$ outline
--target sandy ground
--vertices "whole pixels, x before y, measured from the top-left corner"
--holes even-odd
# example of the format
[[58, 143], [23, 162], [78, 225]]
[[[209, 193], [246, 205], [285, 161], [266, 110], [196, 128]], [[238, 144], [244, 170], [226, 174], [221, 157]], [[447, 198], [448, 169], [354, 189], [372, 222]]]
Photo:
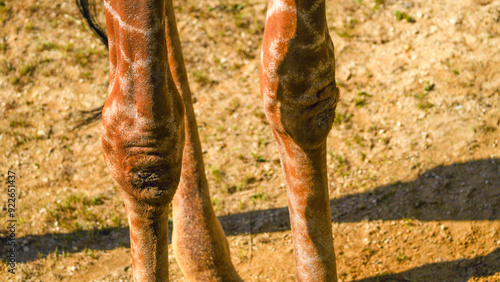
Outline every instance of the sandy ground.
[[[329, 28], [336, 48], [337, 80], [341, 93], [337, 119], [328, 141], [328, 163], [333, 229], [340, 281], [500, 281], [500, 1], [484, 0], [399, 1], [349, 0], [329, 0], [327, 4]], [[0, 0], [0, 173], [3, 179], [0, 200], [2, 219], [8, 216], [8, 170], [16, 174], [16, 274], [8, 273], [7, 223], [0, 225], [1, 281], [129, 281], [132, 273], [127, 225], [124, 208], [103, 161], [99, 139], [100, 121], [84, 122], [104, 103], [107, 93], [107, 52], [82, 21], [73, 2], [58, 0], [22, 1]], [[259, 53], [265, 18], [266, 4], [264, 0], [228, 1], [176, 1], [176, 10], [191, 85], [214, 206], [227, 234], [234, 263], [245, 281], [293, 281], [295, 276], [284, 180], [275, 144], [261, 108], [258, 84]], [[172, 280], [184, 280], [172, 254], [170, 265]]]

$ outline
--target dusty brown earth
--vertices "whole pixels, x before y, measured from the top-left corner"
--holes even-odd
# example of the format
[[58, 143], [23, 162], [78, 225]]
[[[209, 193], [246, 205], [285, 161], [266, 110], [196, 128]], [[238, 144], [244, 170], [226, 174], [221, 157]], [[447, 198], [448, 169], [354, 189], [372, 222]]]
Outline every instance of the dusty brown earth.
[[[500, 1], [484, 0], [399, 1], [367, 0], [327, 1], [329, 27], [336, 47], [337, 77], [342, 97], [336, 122], [328, 140], [328, 162], [333, 229], [340, 281], [500, 281]], [[132, 274], [127, 224], [123, 205], [102, 158], [99, 136], [100, 122], [85, 122], [106, 99], [108, 67], [106, 50], [83, 23], [73, 1], [0, 0], [0, 173], [3, 179], [0, 197], [2, 219], [8, 216], [7, 174], [10, 169], [16, 174], [16, 252], [18, 262], [15, 275], [8, 273], [6, 241], [9, 234], [6, 221], [0, 227], [1, 248], [0, 281], [129, 281]], [[276, 147], [261, 109], [258, 82], [259, 53], [266, 11], [265, 0], [204, 0], [200, 1], [176, 1], [176, 11], [192, 88], [214, 206], [227, 233], [234, 263], [245, 281], [292, 281], [295, 276], [290, 228], [287, 216], [285, 186]], [[170, 267], [173, 280], [184, 280], [172, 254]]]

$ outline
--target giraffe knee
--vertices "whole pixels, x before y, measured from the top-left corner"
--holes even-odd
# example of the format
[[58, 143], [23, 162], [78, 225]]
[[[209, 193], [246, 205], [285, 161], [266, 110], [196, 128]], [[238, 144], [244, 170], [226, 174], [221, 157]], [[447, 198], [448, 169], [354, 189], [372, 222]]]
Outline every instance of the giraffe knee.
[[136, 197], [136, 199], [149, 203], [156, 204], [166, 204], [170, 203], [175, 193], [180, 180], [181, 168], [180, 162], [177, 164], [164, 160], [160, 160], [152, 165], [145, 165], [141, 163], [136, 164], [128, 173], [125, 179], [130, 186], [132, 192]]
[[103, 110], [103, 123], [101, 135], [104, 158], [114, 181], [121, 192], [135, 200], [146, 204], [165, 205], [171, 201], [179, 183], [182, 163], [182, 154], [184, 142], [184, 123], [180, 116], [172, 119], [167, 116], [159, 121], [153, 120], [146, 121], [138, 115], [113, 110], [105, 106]]
[[305, 149], [312, 149], [316, 148], [325, 142], [328, 135], [332, 127], [335, 117], [335, 111], [339, 96], [339, 91], [334, 81], [314, 93], [314, 99], [308, 99], [312, 102], [304, 103], [299, 103], [295, 101], [301, 98], [284, 100], [281, 104], [280, 110], [279, 121], [284, 131], [301, 147]]
[[[131, 148], [125, 148], [120, 151], [112, 150], [106, 150], [106, 146], [103, 141], [104, 155], [107, 165], [110, 170], [112, 178], [121, 192], [125, 193], [136, 201], [148, 204], [161, 205], [165, 205], [170, 203], [174, 195], [180, 180], [182, 155], [177, 156], [170, 154], [143, 152], [131, 152]], [[141, 150], [146, 148], [138, 148]]]

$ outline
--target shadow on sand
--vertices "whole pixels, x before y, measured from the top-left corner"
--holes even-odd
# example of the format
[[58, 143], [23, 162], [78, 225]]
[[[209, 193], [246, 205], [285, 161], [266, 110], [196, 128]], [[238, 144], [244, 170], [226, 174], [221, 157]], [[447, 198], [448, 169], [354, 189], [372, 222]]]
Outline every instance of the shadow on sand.
[[494, 274], [500, 272], [500, 248], [499, 248], [485, 256], [480, 256], [470, 259], [462, 259], [454, 261], [443, 262], [428, 264], [402, 272], [395, 274], [378, 276], [360, 280], [355, 280], [358, 282], [401, 282], [406, 281], [410, 282], [417, 281], [464, 282], [474, 277], [486, 277]]
[[[364, 220], [399, 220], [405, 218], [411, 218], [423, 221], [438, 221], [442, 220], [457, 221], [496, 220], [500, 219], [500, 158], [474, 161], [446, 166], [439, 166], [427, 171], [411, 182], [398, 182], [378, 187], [373, 190], [362, 193], [344, 196], [330, 201], [333, 222], [358, 222]], [[245, 233], [257, 234], [258, 233], [290, 230], [290, 224], [287, 207], [234, 214], [218, 217], [227, 235], [235, 235]]]
[[[446, 220], [455, 221], [500, 220], [500, 159], [486, 159], [445, 166], [439, 166], [429, 170], [410, 182], [398, 182], [382, 186], [367, 192], [349, 195], [331, 200], [332, 222], [357, 222], [363, 220], [399, 220], [403, 218], [412, 218], [422, 221], [433, 221]], [[22, 251], [18, 255], [18, 262], [34, 261], [51, 253], [73, 253], [88, 250], [106, 250], [130, 246], [128, 227], [116, 227], [107, 229], [82, 231], [60, 234], [28, 235], [17, 239]], [[455, 261], [429, 264], [397, 274], [370, 278], [360, 281], [466, 281], [464, 277], [485, 276], [500, 272], [500, 248], [486, 256]], [[290, 224], [287, 207], [227, 215], [218, 217], [228, 236], [248, 233], [252, 234], [290, 230]], [[5, 244], [6, 234], [0, 234], [0, 243]], [[424, 273], [435, 273], [432, 278], [425, 277]], [[450, 273], [457, 273], [457, 278], [449, 277]], [[439, 278], [440, 273], [447, 276]], [[482, 269], [489, 273], [483, 273]]]

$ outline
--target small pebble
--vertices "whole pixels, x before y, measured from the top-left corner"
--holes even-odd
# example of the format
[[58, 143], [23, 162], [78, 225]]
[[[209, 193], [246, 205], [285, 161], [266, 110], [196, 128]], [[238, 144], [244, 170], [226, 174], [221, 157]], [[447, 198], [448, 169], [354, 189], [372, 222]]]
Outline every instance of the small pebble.
[[410, 1], [404, 1], [402, 4], [403, 7], [407, 9], [413, 8], [414, 7], [414, 3]]

